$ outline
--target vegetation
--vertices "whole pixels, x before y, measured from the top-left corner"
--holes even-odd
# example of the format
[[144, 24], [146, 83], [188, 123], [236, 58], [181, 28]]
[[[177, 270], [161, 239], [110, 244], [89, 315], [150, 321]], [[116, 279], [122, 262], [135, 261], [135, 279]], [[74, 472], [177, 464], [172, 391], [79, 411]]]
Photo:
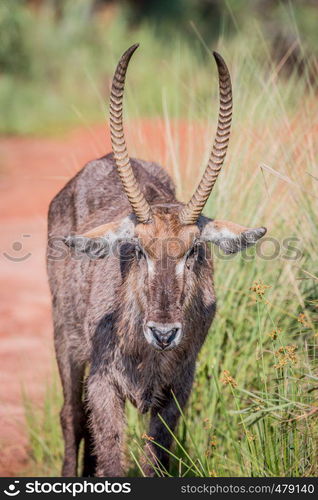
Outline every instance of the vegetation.
[[[238, 27], [236, 35], [229, 38], [220, 34], [216, 46], [228, 62], [232, 74], [235, 104], [233, 130], [226, 164], [206, 210], [207, 214], [252, 226], [263, 224], [268, 227], [268, 239], [255, 249], [230, 258], [215, 255], [218, 313], [199, 358], [195, 383], [191, 399], [174, 437], [171, 474], [175, 476], [314, 476], [318, 474], [317, 403], [318, 377], [317, 365], [318, 261], [316, 247], [318, 232], [317, 117], [315, 111], [315, 91], [307, 69], [301, 78], [295, 70], [288, 78], [280, 78], [283, 62], [274, 63], [260, 24], [251, 20], [248, 35]], [[168, 158], [182, 196], [186, 199], [199, 177], [199, 165], [204, 166], [209, 151], [217, 107], [216, 70], [204, 42], [194, 34], [191, 43], [179, 36], [164, 44], [145, 23], [127, 33], [124, 18], [114, 14], [110, 19], [87, 24], [82, 4], [80, 13], [69, 15], [56, 27], [49, 10], [41, 13], [41, 23], [35, 23], [29, 11], [17, 8], [17, 24], [23, 15], [23, 30], [30, 31], [25, 43], [35, 43], [31, 50], [17, 41], [23, 51], [39, 51], [26, 65], [21, 58], [18, 77], [9, 72], [0, 78], [0, 99], [5, 108], [4, 132], [43, 132], [54, 127], [87, 120], [104, 119], [104, 99], [116, 59], [131, 42], [140, 41], [143, 49], [135, 56], [129, 72], [126, 118], [163, 115], [168, 132], [172, 128]], [[30, 451], [33, 462], [31, 475], [59, 475], [62, 451], [58, 414], [61, 401], [59, 384], [54, 383], [48, 390], [44, 408], [37, 409], [27, 400], [27, 421], [30, 437]], [[147, 438], [147, 419], [128, 406], [127, 410], [128, 424], [127, 455], [131, 465], [130, 475], [141, 474], [138, 465], [143, 444]], [[188, 139], [186, 143], [173, 142], [174, 118], [182, 118]], [[142, 137], [140, 143], [132, 146], [132, 153], [141, 156], [146, 139]], [[205, 126], [204, 137], [196, 140], [192, 131], [201, 124]], [[69, 10], [77, 9], [81, 2], [66, 3]], [[163, 162], [165, 155], [162, 151], [156, 159]]]
[[[157, 19], [158, 0], [149, 1], [149, 10], [142, 9], [147, 15], [144, 20], [138, 16], [140, 22], [131, 24], [131, 9], [120, 9], [115, 2], [102, 3], [95, 0], [41, 0], [31, 2], [26, 0], [4, 0], [0, 6], [0, 104], [2, 111], [0, 134], [57, 134], [72, 126], [105, 120], [105, 103], [115, 64], [119, 56], [129, 45], [138, 41], [143, 49], [135, 56], [128, 83], [127, 116], [156, 116], [164, 114], [164, 103], [172, 117], [188, 117], [190, 99], [193, 116], [205, 118], [211, 91], [210, 55], [203, 44], [208, 43], [210, 49], [221, 48], [231, 63], [235, 60], [238, 67], [253, 63], [258, 76], [256, 90], [267, 81], [270, 60], [278, 60], [281, 72], [287, 71], [290, 62], [304, 71], [298, 59], [310, 53], [308, 74], [315, 73], [318, 66], [314, 56], [318, 41], [315, 26], [315, 8], [310, 1], [299, 0], [292, 8], [290, 2], [272, 2], [265, 10], [261, 8], [262, 0], [249, 1], [236, 0], [204, 2], [185, 0], [180, 18], [180, 0], [168, 1], [165, 11], [161, 0], [160, 8], [165, 14], [159, 29], [154, 28], [153, 18]], [[169, 14], [168, 5], [175, 4], [174, 14], [179, 16], [179, 22], [173, 21], [162, 24]], [[276, 33], [281, 33], [287, 43], [276, 42]]]

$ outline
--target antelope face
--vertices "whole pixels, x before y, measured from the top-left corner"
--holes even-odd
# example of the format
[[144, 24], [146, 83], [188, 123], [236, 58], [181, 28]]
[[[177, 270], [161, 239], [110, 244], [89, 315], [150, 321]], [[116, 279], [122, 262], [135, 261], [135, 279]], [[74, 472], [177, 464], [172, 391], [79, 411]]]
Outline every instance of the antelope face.
[[250, 229], [230, 222], [214, 220], [201, 216], [195, 224], [182, 224], [181, 215], [184, 208], [180, 205], [158, 205], [152, 207], [152, 221], [146, 224], [139, 223], [133, 214], [115, 223], [111, 223], [100, 226], [81, 236], [70, 236], [64, 240], [67, 245], [87, 254], [92, 258], [105, 258], [111, 253], [118, 253], [115, 248], [118, 244], [127, 243], [129, 250], [125, 257], [129, 263], [129, 278], [126, 282], [138, 302], [143, 320], [143, 333], [147, 342], [157, 350], [166, 351], [177, 347], [182, 341], [185, 328], [186, 313], [195, 296], [204, 296], [207, 278], [212, 280], [210, 260], [211, 256], [206, 243], [211, 242], [217, 245], [226, 253], [235, 253], [253, 244], [266, 233], [265, 228]]
[[224, 161], [229, 140], [232, 111], [232, 93], [230, 76], [226, 65], [220, 54], [214, 53], [219, 75], [220, 106], [217, 130], [208, 164], [195, 192], [187, 205], [177, 204], [151, 206], [145, 198], [142, 189], [138, 184], [131, 166], [124, 138], [122, 115], [122, 106], [125, 77], [130, 58], [139, 45], [134, 45], [124, 53], [118, 64], [113, 81], [110, 100], [110, 124], [113, 152], [117, 168], [123, 187], [132, 207], [132, 215], [119, 221], [103, 225], [81, 236], [70, 236], [65, 239], [65, 243], [98, 258], [102, 258], [108, 255], [111, 247], [119, 242], [128, 241], [134, 253], [132, 293], [137, 293], [144, 320], [144, 336], [149, 344], [159, 350], [167, 350], [175, 348], [182, 342], [184, 327], [184, 313], [193, 297], [194, 290], [203, 291], [202, 278], [212, 271], [208, 261], [207, 242], [217, 244], [225, 253], [234, 253], [256, 243], [265, 233], [266, 229], [262, 227], [253, 229], [225, 221], [210, 219], [200, 215], [215, 183]]
[[196, 225], [181, 226], [179, 215], [180, 206], [158, 206], [152, 208], [152, 224], [140, 224], [136, 226], [135, 234], [138, 240], [137, 247], [137, 259], [138, 271], [143, 277], [144, 286], [140, 288], [141, 303], [144, 309], [144, 334], [148, 343], [158, 350], [169, 350], [179, 345], [182, 339], [184, 323], [184, 306], [190, 294], [186, 292], [191, 288], [191, 274], [190, 269], [193, 263], [194, 249], [200, 233]]

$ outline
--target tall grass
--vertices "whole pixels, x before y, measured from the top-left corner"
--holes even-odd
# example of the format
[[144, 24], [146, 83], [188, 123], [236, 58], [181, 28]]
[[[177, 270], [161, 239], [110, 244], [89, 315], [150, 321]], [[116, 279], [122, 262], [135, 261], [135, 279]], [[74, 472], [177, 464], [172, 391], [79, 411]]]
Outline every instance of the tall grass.
[[[193, 35], [185, 38], [176, 26], [168, 25], [164, 36], [155, 36], [152, 26], [146, 23], [133, 27], [128, 24], [126, 10], [111, 6], [101, 11], [93, 11], [94, 0], [61, 1], [59, 17], [53, 9], [54, 2], [43, 0], [41, 9], [30, 8], [23, 0], [3, 0], [0, 5], [0, 105], [2, 112], [0, 133], [11, 134], [57, 134], [72, 126], [105, 120], [105, 101], [115, 65], [120, 54], [132, 43], [140, 42], [142, 48], [134, 57], [133, 66], [129, 71], [128, 94], [126, 109], [129, 116], [157, 116], [163, 114], [163, 98], [170, 116], [183, 117], [194, 111], [194, 117], [206, 117], [206, 104], [211, 94], [210, 58], [201, 41], [201, 28], [190, 20], [188, 32]], [[260, 69], [259, 84], [263, 81], [269, 54], [272, 49], [270, 42], [265, 48], [261, 38], [268, 37], [268, 26], [249, 16], [253, 2], [246, 2], [229, 0], [223, 4], [224, 13], [217, 32], [215, 22], [212, 27], [214, 39], [227, 40], [228, 49], [226, 55], [235, 53], [241, 69], [253, 57], [253, 67], [255, 71]], [[296, 18], [305, 34], [306, 47], [316, 47], [318, 39], [313, 21], [313, 8], [301, 9], [295, 5], [293, 9], [283, 5], [276, 12], [275, 18], [283, 27], [287, 26], [296, 38], [300, 36]], [[209, 48], [216, 48], [217, 43]]]
[[[155, 37], [150, 26], [145, 25], [135, 29], [128, 29], [125, 14], [108, 8], [103, 14], [92, 14], [93, 0], [66, 1], [62, 3], [62, 16], [57, 22], [51, 2], [44, 3], [43, 9], [33, 12], [21, 2], [5, 0], [0, 7], [0, 29], [3, 45], [0, 49], [0, 104], [2, 111], [0, 133], [11, 134], [57, 134], [72, 126], [105, 120], [105, 100], [116, 63], [120, 54], [130, 45], [139, 41], [142, 47], [142, 55], [135, 57], [134, 67], [129, 76], [129, 87], [134, 94], [127, 104], [128, 112], [132, 115], [153, 116], [161, 113], [163, 76], [169, 70], [165, 83], [168, 104], [176, 102], [177, 91], [171, 83], [176, 72], [185, 82], [189, 77], [189, 71], [196, 72], [201, 94], [207, 96], [209, 88], [208, 80], [204, 76], [204, 64], [207, 58], [194, 51], [183, 42], [181, 47], [181, 35], [172, 32], [169, 43]], [[183, 89], [182, 111], [187, 109], [187, 91]], [[138, 93], [138, 110], [134, 100]], [[194, 39], [194, 45], [198, 45], [198, 41]]]
[[[314, 91], [305, 75], [301, 80], [294, 74], [287, 80], [279, 78], [280, 66], [272, 63], [269, 48], [257, 24], [250, 26], [249, 38], [238, 35], [230, 40], [220, 37], [218, 47], [231, 69], [235, 102], [233, 129], [226, 165], [205, 210], [208, 215], [248, 225], [266, 225], [271, 239], [252, 250], [228, 259], [215, 254], [215, 281], [218, 299], [218, 313], [198, 360], [195, 383], [190, 401], [174, 437], [170, 474], [174, 476], [312, 476], [318, 474], [317, 396], [318, 384], [317, 358], [318, 264], [316, 245], [318, 235], [317, 216], [318, 210], [317, 133], [318, 127]], [[167, 140], [168, 150], [150, 148], [148, 138], [133, 130], [128, 135], [129, 149], [132, 155], [154, 159], [165, 164], [177, 180], [180, 196], [186, 199], [198, 180], [210, 148], [217, 108], [217, 83], [212, 59], [202, 44], [190, 50], [185, 42], [175, 42], [169, 49], [162, 47], [147, 28], [123, 40], [120, 24], [114, 21], [106, 38], [113, 54], [117, 55], [133, 40], [142, 39], [142, 54], [137, 56], [130, 71], [126, 104], [128, 122], [132, 116], [143, 116], [147, 112], [164, 116], [164, 127], [158, 127], [158, 144], [161, 134]], [[50, 397], [42, 412], [27, 420], [34, 474], [59, 474], [62, 443], [57, 437], [60, 391], [55, 387], [54, 397]], [[147, 431], [147, 417], [142, 417], [129, 405], [127, 409], [128, 426], [127, 455], [131, 464], [130, 475], [140, 474], [139, 463]], [[108, 76], [114, 65], [113, 55], [101, 62]], [[93, 80], [86, 75], [87, 88], [94, 88]], [[95, 100], [105, 93], [97, 89]]]

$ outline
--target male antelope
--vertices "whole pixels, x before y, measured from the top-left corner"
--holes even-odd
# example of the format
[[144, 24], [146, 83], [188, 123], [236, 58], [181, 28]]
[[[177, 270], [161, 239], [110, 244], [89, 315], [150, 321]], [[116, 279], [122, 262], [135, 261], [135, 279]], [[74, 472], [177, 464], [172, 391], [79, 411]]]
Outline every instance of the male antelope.
[[[230, 76], [226, 65], [220, 54], [214, 53], [219, 75], [220, 106], [216, 136], [208, 164], [196, 190], [188, 204], [184, 205], [176, 199], [174, 185], [165, 171], [158, 164], [129, 158], [123, 133], [122, 110], [125, 77], [129, 61], [138, 45], [134, 45], [125, 52], [119, 62], [113, 79], [110, 98], [110, 127], [113, 153], [87, 164], [59, 193], [51, 202], [49, 213], [48, 273], [52, 296], [56, 353], [64, 394], [61, 422], [65, 441], [65, 451], [62, 475], [74, 477], [77, 473], [78, 450], [81, 439], [85, 440], [83, 475], [124, 476], [123, 454], [124, 406], [127, 398], [143, 413], [151, 411], [149, 435], [154, 439], [146, 445], [143, 466], [145, 475], [154, 475], [158, 465], [168, 468], [168, 455], [156, 443], [167, 449], [171, 444], [171, 436], [159, 416], [174, 430], [179, 414], [174, 398], [184, 407], [191, 391], [196, 359], [215, 314], [216, 302], [209, 242], [216, 244], [226, 253], [234, 253], [256, 243], [267, 231], [263, 227], [252, 229], [229, 222], [211, 219], [202, 215], [202, 211], [220, 172], [229, 142], [232, 108], [232, 94]], [[64, 259], [57, 243], [63, 235]], [[88, 378], [83, 381], [86, 364], [89, 368]]]

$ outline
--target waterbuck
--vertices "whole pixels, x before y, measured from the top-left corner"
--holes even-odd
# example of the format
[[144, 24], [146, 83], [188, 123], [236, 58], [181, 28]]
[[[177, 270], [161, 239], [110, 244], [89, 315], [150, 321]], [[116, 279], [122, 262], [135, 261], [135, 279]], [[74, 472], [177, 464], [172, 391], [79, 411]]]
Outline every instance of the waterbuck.
[[61, 419], [65, 445], [65, 452], [62, 472], [63, 476], [76, 476], [78, 467], [78, 452], [80, 441], [85, 440], [83, 476], [124, 476], [124, 413], [125, 399], [131, 401], [141, 413], [151, 412], [149, 436], [142, 461], [144, 474], [151, 476], [168, 467], [168, 454], [162, 449], [171, 446], [171, 435], [162, 421], [172, 430], [177, 424], [179, 411], [175, 401], [183, 408], [188, 400], [194, 376], [196, 358], [213, 319], [216, 308], [210, 242], [216, 244], [226, 253], [234, 253], [256, 243], [267, 231], [263, 227], [252, 229], [229, 222], [206, 218], [202, 212], [222, 167], [229, 140], [232, 111], [232, 94], [230, 76], [225, 62], [218, 53], [214, 53], [219, 75], [220, 105], [216, 135], [207, 167], [190, 201], [185, 205], [176, 199], [174, 186], [169, 176], [158, 164], [129, 158], [124, 137], [122, 113], [125, 77], [130, 58], [139, 44], [129, 48], [120, 59], [113, 78], [110, 99], [110, 128], [113, 153], [89, 163], [59, 192], [50, 204], [48, 226], [49, 238], [47, 267], [52, 298], [56, 354], [64, 395]]

